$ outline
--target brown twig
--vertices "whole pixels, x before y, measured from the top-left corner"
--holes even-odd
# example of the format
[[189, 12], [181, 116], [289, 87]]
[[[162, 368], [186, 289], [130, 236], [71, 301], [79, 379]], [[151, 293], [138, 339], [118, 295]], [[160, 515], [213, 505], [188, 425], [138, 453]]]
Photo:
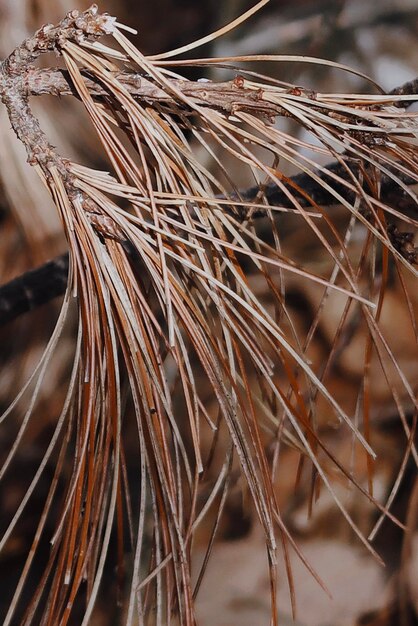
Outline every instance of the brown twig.
[[98, 15], [97, 8], [80, 14], [78, 11], [72, 11], [56, 26], [49, 24], [45, 25], [13, 51], [0, 67], [0, 97], [7, 110], [13, 129], [18, 137], [26, 147], [30, 164], [37, 163], [48, 171], [48, 164], [53, 163], [67, 177], [66, 166], [64, 160], [60, 158], [43, 133], [36, 118], [32, 113], [28, 104], [28, 92], [25, 86], [25, 77], [31, 73], [33, 62], [42, 54], [49, 51], [59, 51], [66, 40], [93, 41], [109, 32], [109, 20], [114, 19], [107, 16]]
[[[196, 104], [200, 106], [205, 106], [222, 111], [227, 114], [231, 114], [234, 110], [251, 111], [256, 107], [258, 115], [273, 119], [280, 115], [287, 115], [283, 108], [270, 102], [263, 101], [261, 90], [245, 88], [241, 77], [237, 76], [234, 80], [214, 83], [175, 79], [173, 85]], [[47, 94], [61, 96], [78, 96], [67, 71], [58, 69], [33, 69], [25, 75], [25, 88], [28, 95], [35, 96]], [[135, 99], [150, 104], [172, 103], [172, 99], [168, 94], [143, 76], [132, 72], [115, 72], [113, 75]], [[102, 98], [110, 95], [105, 87], [85, 74], [84, 77], [86, 86], [91, 96], [95, 98]]]
[[[278, 116], [287, 116], [286, 111], [278, 105], [265, 101], [261, 90], [245, 87], [241, 78], [238, 74], [233, 80], [222, 82], [206, 82], [175, 79], [173, 83], [177, 89], [200, 106], [206, 106], [217, 109], [229, 114], [238, 108], [243, 111], [248, 110], [253, 111], [255, 104], [260, 115], [264, 115], [272, 119]], [[22, 78], [23, 88], [28, 96], [52, 95], [57, 96], [71, 96], [78, 97], [78, 93], [71, 81], [68, 71], [55, 68], [39, 69], [31, 68]], [[134, 98], [148, 104], [169, 103], [173, 101], [167, 93], [142, 75], [129, 71], [113, 72], [114, 76]], [[393, 105], [408, 108], [416, 99], [398, 101], [397, 96], [407, 96], [418, 95], [418, 79], [414, 79], [390, 91], [388, 95], [394, 95]], [[93, 98], [102, 98], [109, 95], [108, 90], [102, 85], [85, 73], [84, 78], [87, 89]], [[314, 100], [316, 93], [309, 91], [306, 95]], [[291, 90], [283, 89], [284, 94]]]

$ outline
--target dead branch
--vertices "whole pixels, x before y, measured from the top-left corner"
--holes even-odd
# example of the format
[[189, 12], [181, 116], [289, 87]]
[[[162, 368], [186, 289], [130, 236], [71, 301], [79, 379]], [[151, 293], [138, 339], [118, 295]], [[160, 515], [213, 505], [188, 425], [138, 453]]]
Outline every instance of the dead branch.
[[[196, 105], [219, 110], [229, 115], [238, 110], [256, 112], [261, 116], [273, 119], [277, 116], [286, 114], [283, 108], [275, 104], [264, 101], [262, 90], [245, 88], [241, 77], [237, 76], [234, 80], [217, 83], [182, 80], [177, 79], [173, 80], [173, 86], [193, 101]], [[46, 94], [61, 96], [78, 96], [67, 71], [56, 69], [30, 70], [24, 78], [25, 88], [28, 95], [37, 96]], [[141, 75], [130, 72], [115, 72], [113, 75], [135, 99], [149, 105], [173, 103], [173, 99], [163, 90]], [[85, 84], [91, 96], [100, 99], [109, 95], [108, 90], [96, 81], [84, 75]]]
[[[194, 81], [176, 79], [172, 82], [178, 90], [191, 99], [198, 105], [217, 109], [229, 114], [238, 109], [243, 111], [250, 110], [254, 112], [255, 106], [260, 115], [264, 115], [272, 119], [278, 116], [287, 116], [286, 111], [281, 107], [270, 102], [263, 101], [263, 90], [245, 87], [242, 78], [238, 75], [233, 80], [224, 82]], [[22, 86], [28, 96], [38, 96], [45, 95], [78, 97], [78, 93], [71, 81], [68, 71], [59, 69], [37, 69], [31, 68], [22, 78]], [[135, 99], [149, 105], [162, 104], [169, 104], [174, 101], [167, 93], [142, 75], [128, 71], [123, 72], [114, 72], [113, 75]], [[399, 101], [398, 96], [410, 96], [418, 94], [418, 79], [414, 79], [390, 91], [388, 95], [394, 95], [392, 105], [408, 108], [416, 99]], [[108, 90], [84, 72], [83, 76], [86, 87], [92, 97], [101, 99], [109, 95]], [[311, 99], [315, 100], [315, 93], [310, 90], [305, 93]], [[290, 93], [293, 89], [284, 89], [282, 93]], [[387, 100], [386, 104], [391, 104], [391, 100]], [[300, 88], [302, 95], [304, 89]]]
[[[157, 622], [166, 623], [173, 609], [184, 624], [195, 624], [190, 552], [192, 537], [205, 512], [218, 500], [216, 516], [221, 519], [234, 453], [265, 537], [271, 585], [272, 624], [277, 624], [276, 589], [278, 536], [290, 542], [304, 561], [283, 525], [274, 482], [275, 469], [262, 428], [276, 447], [291, 426], [291, 439], [312, 466], [312, 485], [320, 479], [333, 495], [328, 460], [373, 502], [373, 498], [325, 444], [317, 427], [316, 413], [324, 400], [330, 415], [357, 439], [371, 463], [369, 377], [364, 381], [364, 433], [328, 387], [327, 375], [308, 356], [308, 347], [316, 333], [321, 309], [332, 289], [348, 299], [333, 342], [336, 351], [354, 301], [368, 330], [363, 371], [370, 371], [374, 349], [397, 407], [401, 393], [392, 385], [389, 366], [395, 365], [408, 401], [414, 401], [413, 389], [379, 326], [380, 307], [374, 307], [377, 294], [382, 301], [391, 258], [415, 274], [416, 253], [411, 236], [392, 220], [416, 225], [406, 210], [416, 212], [417, 195], [408, 187], [418, 180], [412, 137], [418, 134], [415, 116], [399, 114], [394, 102], [414, 99], [408, 95], [316, 94], [297, 87], [285, 88], [268, 80], [254, 83], [239, 76], [227, 83], [192, 83], [181, 78], [157, 57], [145, 57], [121, 31], [115, 18], [99, 14], [95, 5], [85, 12], [72, 11], [57, 26], [45, 25], [12, 53], [0, 67], [0, 93], [14, 131], [57, 206], [71, 255], [12, 282], [0, 291], [0, 306], [7, 320], [63, 291], [70, 261], [71, 293], [77, 295], [78, 329], [72, 372], [54, 435], [27, 492], [0, 541], [0, 548], [9, 540], [59, 441], [61, 458], [70, 460], [73, 470], [65, 474], [65, 500], [56, 523], [49, 562], [27, 608], [27, 616], [41, 608], [48, 623], [70, 623], [78, 603], [87, 600], [83, 623], [89, 622], [104, 575], [115, 526], [117, 531], [117, 572], [125, 572], [125, 546], [135, 554], [129, 583], [122, 575], [117, 585], [127, 599], [131, 616], [156, 611]], [[82, 102], [112, 167], [108, 173], [64, 159], [49, 142], [28, 103], [31, 94], [76, 95]], [[301, 267], [280, 246], [281, 231], [272, 220], [275, 208], [295, 211], [329, 256], [333, 267], [328, 277]], [[318, 314], [306, 337], [300, 336], [286, 304], [286, 283], [275, 285], [276, 272], [292, 273], [325, 288]], [[225, 428], [230, 443], [221, 468], [207, 491], [206, 454], [199, 436], [204, 420], [215, 431]], [[26, 593], [26, 578], [55, 495], [52, 491], [5, 620], [9, 625]], [[135, 431], [135, 479], [125, 469], [125, 402], [131, 405]], [[42, 361], [47, 366], [55, 351], [69, 311], [70, 293], [68, 289], [57, 324]], [[68, 74], [57, 70], [37, 71], [31, 65], [46, 50], [62, 55]], [[253, 177], [256, 187], [240, 192], [226, 164], [231, 157]], [[271, 124], [279, 114], [290, 118], [310, 134], [311, 143]], [[253, 288], [245, 263], [248, 258], [271, 297], [268, 308]], [[353, 531], [372, 554], [378, 556], [337, 495], [333, 498]], [[192, 134], [219, 167], [217, 177], [196, 155], [188, 135]], [[342, 204], [348, 224], [344, 235], [322, 207]], [[262, 240], [250, 220], [267, 214], [274, 246]], [[40, 369], [22, 425], [22, 436], [36, 405], [44, 369]], [[367, 233], [360, 255], [350, 245], [357, 221]], [[204, 389], [216, 402], [216, 426], [205, 407]], [[124, 538], [126, 506], [139, 521]], [[303, 172], [291, 179], [284, 174], [283, 160]], [[101, 35], [111, 35], [119, 49], [97, 44]], [[4, 467], [5, 472], [21, 440], [20, 432]], [[146, 535], [147, 519], [155, 526], [151, 542]], [[321, 157], [306, 158], [303, 147]], [[142, 562], [150, 565], [143, 581]], [[335, 159], [328, 169], [317, 165]]]

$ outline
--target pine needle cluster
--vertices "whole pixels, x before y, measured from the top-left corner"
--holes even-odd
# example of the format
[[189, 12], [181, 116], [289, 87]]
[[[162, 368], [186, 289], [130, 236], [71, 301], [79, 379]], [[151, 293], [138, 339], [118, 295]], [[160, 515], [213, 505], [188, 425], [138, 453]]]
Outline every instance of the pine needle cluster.
[[[29, 161], [52, 196], [66, 235], [70, 257], [68, 284], [55, 330], [32, 376], [0, 420], [20, 419], [18, 435], [1, 469], [1, 477], [13, 468], [14, 458], [36, 410], [38, 394], [74, 308], [78, 322], [66, 397], [42, 460], [1, 539], [0, 549], [11, 541], [48, 464], [54, 461], [54, 475], [4, 624], [13, 624], [17, 614], [22, 624], [69, 624], [82, 609], [81, 625], [88, 624], [113, 569], [121, 623], [195, 624], [194, 599], [210, 554], [231, 484], [238, 474], [265, 536], [272, 597], [272, 623], [276, 624], [277, 551], [299, 550], [282, 520], [274, 479], [282, 471], [280, 447], [293, 446], [300, 454], [300, 471], [309, 469], [313, 503], [321, 488], [328, 488], [357, 537], [373, 552], [372, 546], [353, 521], [332, 485], [335, 476], [352, 484], [390, 518], [389, 503], [376, 503], [372, 489], [374, 453], [371, 437], [373, 406], [370, 369], [378, 368], [403, 422], [407, 454], [416, 455], [408, 416], [416, 410], [413, 378], [404, 371], [380, 323], [388, 281], [399, 280], [415, 337], [414, 303], [407, 286], [416, 275], [416, 253], [410, 234], [418, 224], [413, 212], [400, 210], [393, 198], [418, 206], [413, 184], [418, 181], [416, 144], [417, 114], [407, 110], [414, 96], [403, 93], [386, 94], [370, 80], [374, 94], [322, 94], [258, 74], [256, 63], [319, 63], [343, 71], [353, 71], [335, 63], [305, 57], [273, 56], [181, 59], [177, 58], [235, 26], [267, 3], [263, 2], [216, 34], [173, 52], [145, 57], [124, 34], [132, 30], [93, 6], [85, 12], [72, 11], [57, 25], [44, 26], [18, 48], [1, 64], [0, 92], [13, 129], [26, 148]], [[44, 94], [78, 97], [102, 145], [106, 172], [65, 159], [49, 142], [30, 106], [30, 98]], [[329, 373], [348, 340], [354, 319], [366, 329], [363, 381], [351, 415], [328, 388]], [[344, 466], [322, 438], [316, 424], [325, 418], [353, 438], [353, 447], [369, 461], [369, 487], [358, 482], [351, 466]], [[328, 260], [324, 268], [305, 267], [286, 255], [281, 238], [288, 218], [317, 240]], [[287, 281], [293, 275], [315, 284], [322, 294], [314, 321], [309, 329], [298, 328], [287, 302]], [[311, 363], [308, 352], [324, 309], [336, 295], [342, 311], [326, 362]], [[188, 81], [178, 73], [184, 66], [230, 68], [230, 81]], [[194, 537], [209, 513], [213, 523], [201, 571], [192, 571]], [[41, 568], [37, 560], [38, 545], [52, 518], [55, 527], [48, 560]], [[255, 182], [251, 190], [240, 191], [228, 166], [232, 159]], [[55, 52], [66, 65], [60, 69], [37, 69], [32, 65], [45, 52]], [[306, 141], [280, 128], [280, 118], [290, 119], [306, 131]], [[291, 179], [283, 173], [285, 163], [301, 174]], [[334, 219], [333, 205], [341, 207], [344, 218]], [[216, 411], [208, 410], [208, 396], [214, 401]], [[31, 571], [42, 571], [35, 583]], [[293, 596], [291, 569], [287, 570]]]

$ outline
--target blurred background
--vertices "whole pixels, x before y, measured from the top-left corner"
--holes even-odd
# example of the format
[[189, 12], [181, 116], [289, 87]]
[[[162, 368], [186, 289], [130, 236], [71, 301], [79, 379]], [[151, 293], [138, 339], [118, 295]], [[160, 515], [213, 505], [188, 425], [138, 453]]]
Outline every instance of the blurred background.
[[[418, 623], [418, 537], [412, 532], [404, 536], [392, 523], [384, 522], [373, 545], [388, 565], [384, 568], [356, 542], [325, 491], [309, 519], [307, 512], [308, 484], [294, 486], [299, 454], [291, 448], [283, 450], [282, 470], [277, 479], [277, 491], [286, 524], [331, 593], [330, 599], [296, 558], [293, 563], [298, 610], [297, 622], [292, 620], [289, 595], [285, 578], [279, 584], [279, 600], [283, 626], [408, 626]], [[418, 0], [273, 0], [261, 11], [232, 33], [196, 52], [203, 57], [254, 54], [294, 54], [321, 57], [347, 64], [371, 76], [387, 90], [418, 76]], [[203, 626], [255, 626], [269, 623], [269, 586], [264, 541], [238, 491], [229, 498], [218, 541], [197, 602], [199, 617]], [[54, 206], [26, 161], [24, 151], [14, 137], [3, 107], [0, 111], [0, 284], [67, 249]], [[135, 44], [146, 54], [166, 51], [208, 34], [255, 4], [244, 0], [120, 0], [100, 3], [100, 8], [116, 15], [121, 22], [139, 29]], [[384, 502], [402, 468], [402, 480], [391, 511], [403, 521], [415, 517], [417, 494], [415, 465], [410, 460], [402, 467], [406, 444], [404, 431], [385, 384], [376, 378], [373, 446], [378, 454], [375, 478], [375, 496]], [[37, 467], [64, 394], [73, 338], [70, 332], [61, 347], [53, 372], [42, 389], [37, 415], [27, 434], [27, 442], [16, 458], [15, 470], [2, 485], [0, 495], [1, 516], [9, 520], [26, 487], [20, 479]], [[58, 301], [0, 330], [0, 409], [4, 409], [30, 375], [53, 328], [59, 308]], [[35, 105], [43, 127], [62, 154], [96, 167], [101, 165], [100, 149], [77, 105], [69, 99], [45, 98]], [[44, 23], [58, 21], [70, 8], [86, 9], [90, 2], [63, 0], [0, 0], [0, 53], [3, 58], [29, 34]], [[360, 78], [323, 67], [284, 63], [259, 66], [257, 70], [279, 79], [323, 92], [371, 90]], [[38, 519], [45, 493], [40, 490], [38, 503], [34, 498], [13, 542], [9, 543], [0, 560], [1, 613], [31, 540], [34, 519]], [[342, 405], [356, 395], [362, 376], [361, 338], [350, 343], [330, 385]], [[397, 320], [396, 343], [400, 362], [408, 372], [418, 371], [416, 345], [401, 322], [404, 317], [395, 286], [388, 293], [387, 325]], [[318, 294], [311, 284], [292, 278], [293, 309], [301, 325], [310, 326]], [[376, 510], [341, 482], [337, 489], [359, 527], [367, 534], [378, 516]], [[287, 253], [306, 262], [307, 253], [317, 265], [323, 253], [316, 242], [307, 242], [293, 231], [286, 242]], [[311, 358], [321, 360], [329, 348], [328, 339], [338, 314], [330, 307], [321, 319], [321, 329], [312, 348]], [[323, 436], [332, 442], [339, 460], [348, 459], [351, 453], [351, 442], [323, 424]], [[0, 431], [0, 453], [4, 458], [17, 433], [13, 429]], [[191, 79], [221, 77], [196, 69], [186, 74]], [[111, 623], [104, 607], [95, 618], [98, 625]], [[242, 188], [252, 184], [237, 171], [231, 172]], [[366, 480], [366, 469], [359, 460], [358, 474]], [[44, 474], [45, 491], [53, 469]]]

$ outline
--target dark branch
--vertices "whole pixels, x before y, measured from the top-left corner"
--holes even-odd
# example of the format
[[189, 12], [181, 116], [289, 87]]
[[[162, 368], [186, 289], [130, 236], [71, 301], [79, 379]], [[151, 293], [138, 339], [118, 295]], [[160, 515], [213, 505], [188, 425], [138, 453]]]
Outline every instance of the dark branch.
[[[293, 176], [282, 186], [291, 192], [293, 196], [303, 208], [313, 207], [313, 203], [322, 207], [328, 207], [339, 203], [336, 194], [352, 205], [357, 194], [347, 187], [346, 183], [352, 184], [353, 180], [358, 180], [363, 166], [354, 160], [350, 162], [346, 161], [344, 167], [339, 163], [329, 164], [324, 171], [316, 172], [317, 177], [332, 187], [334, 193], [330, 193], [322, 184], [309, 175], [304, 173]], [[389, 205], [395, 205], [398, 212], [416, 218], [418, 214], [418, 207], [410, 195], [388, 176], [381, 176], [380, 185], [380, 200]], [[294, 204], [284, 190], [271, 182], [264, 189], [264, 194], [270, 205], [286, 208], [295, 208]], [[406, 186], [417, 185], [418, 179], [396, 172], [396, 177]], [[258, 186], [240, 193], [244, 200], [253, 200], [260, 190]], [[258, 210], [252, 217], [261, 217], [265, 215], [265, 210]], [[366, 193], [372, 193], [365, 184], [363, 188]], [[340, 183], [335, 177], [340, 178]]]
[[395, 106], [402, 107], [408, 107], [414, 103], [418, 101], [418, 78], [416, 78], [410, 81], [409, 81], [398, 87], [397, 87], [390, 91], [390, 95], [399, 96], [410, 96], [417, 95], [417, 99], [411, 99], [407, 101], [397, 100], [399, 101], [394, 102]]
[[67, 285], [68, 265], [68, 254], [65, 254], [33, 270], [29, 271], [6, 284], [0, 287], [0, 326], [1, 326], [11, 321], [20, 315], [36, 308], [50, 301], [56, 297], [64, 293]]

